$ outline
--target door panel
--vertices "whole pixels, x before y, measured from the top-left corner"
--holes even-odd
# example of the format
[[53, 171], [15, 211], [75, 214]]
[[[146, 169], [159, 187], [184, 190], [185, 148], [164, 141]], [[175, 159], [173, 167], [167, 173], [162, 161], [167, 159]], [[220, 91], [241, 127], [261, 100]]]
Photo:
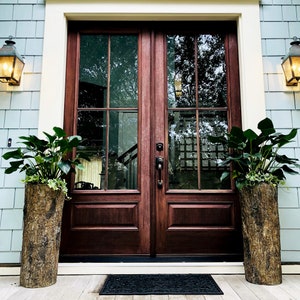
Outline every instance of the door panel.
[[[85, 28], [71, 22], [69, 28], [68, 53], [68, 62], [66, 86], [65, 118], [66, 130], [81, 135], [84, 139], [84, 150], [91, 155], [91, 162], [84, 162], [85, 169], [76, 173], [70, 180], [70, 187], [72, 200], [66, 203], [64, 211], [61, 250], [62, 256], [71, 255], [121, 255], [150, 253], [150, 199], [150, 183], [149, 146], [150, 126], [149, 105], [141, 105], [149, 96], [149, 58], [150, 44], [148, 35], [140, 36], [138, 31], [122, 29], [122, 34], [114, 29], [107, 31], [105, 26], [100, 26], [100, 30], [94, 34], [87, 33]], [[142, 77], [140, 65], [143, 65]]]
[[220, 183], [219, 176], [225, 170], [217, 166], [217, 162], [227, 150], [208, 143], [207, 135], [224, 132], [233, 125], [240, 125], [237, 48], [236, 44], [235, 24], [228, 22], [217, 24], [210, 22], [184, 22], [180, 24], [169, 22], [163, 24], [139, 22], [114, 23], [104, 22], [70, 22], [69, 27], [65, 113], [65, 129], [69, 133], [82, 135], [85, 140], [85, 150], [93, 155], [90, 162], [84, 162], [85, 169], [69, 179], [72, 200], [66, 203], [64, 212], [61, 251], [62, 257], [73, 256], [132, 256], [137, 255], [152, 256], [224, 256], [241, 255], [240, 215], [237, 195], [233, 188], [233, 182]]
[[[238, 116], [231, 113], [231, 106], [234, 100], [229, 97], [236, 87], [232, 82], [233, 78], [238, 82], [237, 72], [231, 69], [237, 66], [237, 52], [233, 51], [228, 53], [229, 46], [232, 42], [230, 35], [217, 33], [185, 32], [181, 29], [180, 34], [173, 34], [171, 29], [166, 34], [156, 35], [155, 44], [155, 53], [166, 53], [156, 58], [156, 65], [167, 65], [166, 71], [160, 70], [155, 76], [155, 104], [157, 108], [153, 123], [161, 125], [154, 128], [156, 141], [165, 141], [164, 151], [160, 152], [156, 151], [156, 156], [162, 157], [166, 163], [163, 172], [163, 186], [156, 189], [156, 254], [165, 256], [176, 255], [208, 256], [217, 255], [238, 255], [241, 250], [241, 241], [238, 197], [233, 188], [233, 182], [221, 182], [219, 178], [223, 171], [227, 170], [218, 166], [217, 160], [221, 158], [227, 150], [209, 143], [207, 136], [222, 133], [239, 120]], [[160, 82], [164, 82], [167, 77], [167, 84], [161, 86]]]

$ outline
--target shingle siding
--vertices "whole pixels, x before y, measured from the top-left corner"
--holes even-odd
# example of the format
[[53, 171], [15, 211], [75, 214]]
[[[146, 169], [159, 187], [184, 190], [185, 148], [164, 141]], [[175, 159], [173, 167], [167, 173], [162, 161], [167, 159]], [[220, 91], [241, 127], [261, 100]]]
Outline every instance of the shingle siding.
[[[274, 0], [272, 1], [261, 1], [261, 23], [265, 85], [266, 107], [267, 116], [270, 116], [278, 130], [284, 132], [288, 132], [292, 127], [300, 129], [300, 112], [299, 91], [293, 91], [293, 88], [286, 87], [280, 64], [282, 58], [288, 51], [292, 37], [300, 35], [300, 0]], [[300, 203], [299, 199], [300, 189], [300, 175], [287, 177], [286, 187], [280, 188], [279, 193], [279, 199], [281, 230], [282, 260], [286, 262], [300, 262], [300, 244], [296, 241], [300, 235]], [[285, 153], [290, 156], [300, 158], [300, 140], [298, 136], [292, 144], [288, 145], [285, 149]]]
[[[22, 81], [22, 92], [14, 92], [0, 91], [0, 156], [7, 150], [7, 139], [12, 138], [12, 146], [16, 148], [19, 136], [37, 133], [39, 104], [43, 46], [44, 22], [45, 9], [44, 0], [0, 0], [0, 47], [11, 34], [15, 39], [17, 48], [21, 55], [25, 55], [26, 64]], [[273, 119], [275, 125], [281, 132], [288, 132], [291, 127], [300, 128], [300, 93], [285, 86], [282, 71], [280, 65], [281, 57], [285, 55], [288, 50], [291, 39], [294, 35], [300, 35], [300, 0], [262, 0], [260, 5], [261, 27], [266, 105], [266, 114]], [[24, 200], [24, 189], [21, 181], [23, 174], [4, 175], [4, 169], [9, 164], [0, 157], [0, 263], [15, 263], [20, 261], [20, 256], [22, 236], [22, 211]], [[279, 198], [281, 229], [282, 259], [287, 262], [300, 261], [300, 245], [299, 241], [300, 231], [300, 175], [295, 176], [288, 176], [286, 187], [279, 189]], [[300, 158], [300, 136], [293, 144], [287, 146], [285, 150], [288, 155]]]
[[[45, 8], [43, 0], [0, 0], [0, 46], [2, 46], [9, 35], [13, 36], [19, 53], [25, 56], [25, 64], [24, 73], [22, 79], [22, 91], [9, 92], [0, 87], [0, 156], [9, 149], [7, 145], [8, 138], [12, 138], [12, 147], [18, 147], [19, 136], [37, 133], [38, 120], [39, 114], [39, 103], [41, 72], [41, 64], [43, 49], [44, 22]], [[4, 169], [8, 166], [8, 162], [0, 158], [0, 263], [16, 263], [20, 262], [20, 256], [22, 237], [23, 205], [24, 203], [24, 186], [21, 180], [24, 176], [23, 174], [4, 175]]]

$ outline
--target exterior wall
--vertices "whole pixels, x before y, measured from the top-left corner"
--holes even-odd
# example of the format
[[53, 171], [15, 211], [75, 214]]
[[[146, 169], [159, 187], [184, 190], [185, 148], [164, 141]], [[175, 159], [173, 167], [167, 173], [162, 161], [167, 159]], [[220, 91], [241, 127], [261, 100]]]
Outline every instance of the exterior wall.
[[[286, 87], [280, 64], [282, 58], [288, 51], [293, 36], [300, 36], [300, 0], [261, 0], [261, 29], [265, 88], [266, 110], [267, 114], [273, 121], [276, 128], [283, 133], [287, 132], [292, 128], [300, 128], [300, 97], [299, 88]], [[286, 188], [280, 188], [279, 193], [280, 218], [281, 226], [282, 260], [286, 262], [300, 262], [300, 204], [299, 200], [300, 188], [300, 175], [293, 175], [288, 177], [286, 184]], [[288, 156], [300, 158], [300, 130], [297, 139], [294, 143], [286, 147], [285, 152]]]
[[[36, 134], [38, 130], [38, 124], [40, 96], [41, 67], [42, 61], [45, 11], [44, 0], [0, 0], [0, 47], [10, 34], [15, 37], [16, 45], [20, 54], [25, 55], [26, 63], [21, 88], [12, 91], [6, 91], [6, 86], [0, 83], [0, 156], [7, 150], [7, 139], [12, 137], [12, 147], [17, 146], [18, 136], [32, 134]], [[300, 35], [299, 27], [300, 11], [300, 0], [262, 0], [260, 8], [261, 20], [261, 29], [264, 69], [266, 112], [280, 131], [284, 132], [293, 127], [300, 128], [300, 97], [299, 88], [295, 89], [285, 86], [282, 72], [280, 66], [280, 58], [288, 51], [290, 39], [295, 35]], [[21, 175], [4, 175], [4, 170], [8, 163], [0, 157], [0, 263], [18, 263], [20, 259], [22, 232], [22, 213], [24, 194], [23, 185], [20, 181]], [[300, 262], [300, 243], [299, 239], [300, 233], [300, 175], [288, 178], [287, 184], [288, 188], [279, 190], [280, 212], [282, 235], [282, 260], [286, 262]], [[300, 158], [300, 132], [296, 142], [285, 150], [290, 155]]]
[[[6, 85], [0, 83], [0, 157], [8, 149], [7, 144], [8, 138], [12, 138], [12, 147], [16, 147], [20, 135], [37, 134], [39, 108], [41, 64], [43, 49], [44, 15], [45, 8], [42, 0], [0, 0], [0, 42], [1, 47], [10, 34], [13, 36], [19, 53], [25, 56], [25, 65], [21, 88], [16, 88], [23, 91], [5, 91]], [[22, 235], [23, 206], [24, 200], [24, 190], [18, 174], [8, 176], [4, 175], [4, 169], [7, 165], [7, 162], [0, 158], [0, 263], [16, 263], [20, 261], [20, 256]]]

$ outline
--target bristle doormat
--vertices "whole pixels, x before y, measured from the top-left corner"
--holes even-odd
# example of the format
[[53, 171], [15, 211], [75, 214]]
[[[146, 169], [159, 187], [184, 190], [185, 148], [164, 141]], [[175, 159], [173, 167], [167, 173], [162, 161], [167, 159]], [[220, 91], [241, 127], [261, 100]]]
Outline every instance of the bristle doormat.
[[135, 274], [133, 275], [108, 275], [108, 276], [102, 288], [99, 293], [101, 295], [222, 295], [223, 293], [212, 277], [211, 275], [203, 274], [165, 274], [145, 275]]

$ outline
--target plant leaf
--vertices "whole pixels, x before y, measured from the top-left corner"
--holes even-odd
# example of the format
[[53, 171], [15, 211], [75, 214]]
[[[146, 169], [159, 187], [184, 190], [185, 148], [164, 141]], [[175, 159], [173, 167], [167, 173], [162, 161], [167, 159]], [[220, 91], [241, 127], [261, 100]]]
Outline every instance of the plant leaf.
[[7, 152], [1, 156], [5, 159], [6, 160], [7, 160], [11, 158], [18, 159], [22, 158], [23, 156], [22, 152], [20, 148], [16, 149], [18, 150], [12, 150], [14, 151]]
[[283, 171], [288, 173], [291, 174], [298, 174], [298, 172], [291, 168], [286, 165], [283, 165], [282, 167]]
[[77, 147], [80, 143], [82, 140], [82, 138], [80, 136], [76, 135], [74, 136], [72, 136], [68, 137], [69, 146], [70, 148]]
[[58, 138], [66, 137], [66, 133], [62, 128], [58, 127], [53, 127], [53, 129]]
[[277, 154], [275, 157], [275, 161], [279, 163], [284, 164], [288, 163], [291, 164], [295, 164], [298, 159], [294, 158], [290, 158], [285, 155], [281, 155]]
[[43, 132], [48, 139], [49, 141], [49, 143], [53, 143], [55, 141], [56, 137], [56, 135], [51, 135], [45, 132]]
[[223, 172], [220, 178], [221, 181], [223, 181], [229, 177], [230, 173], [226, 171], [227, 172]]
[[9, 167], [5, 170], [5, 174], [10, 174], [18, 170], [20, 166], [24, 163], [24, 160], [18, 160], [20, 161], [16, 161], [10, 162], [10, 167]]
[[286, 178], [282, 169], [280, 168], [272, 172], [272, 174], [278, 178], [279, 180], [283, 180], [286, 179]]
[[270, 118], [266, 118], [264, 119], [258, 123], [258, 124], [257, 128], [260, 129], [264, 136], [265, 135], [269, 135], [276, 132], [275, 128], [274, 127], [273, 123]]
[[71, 169], [71, 164], [67, 161], [59, 161], [61, 162], [57, 162], [59, 163], [57, 164], [59, 168], [64, 174], [68, 174]]
[[245, 130], [244, 133], [243, 133], [246, 138], [250, 141], [252, 141], [258, 137], [258, 136], [253, 130], [249, 129], [247, 130]]

